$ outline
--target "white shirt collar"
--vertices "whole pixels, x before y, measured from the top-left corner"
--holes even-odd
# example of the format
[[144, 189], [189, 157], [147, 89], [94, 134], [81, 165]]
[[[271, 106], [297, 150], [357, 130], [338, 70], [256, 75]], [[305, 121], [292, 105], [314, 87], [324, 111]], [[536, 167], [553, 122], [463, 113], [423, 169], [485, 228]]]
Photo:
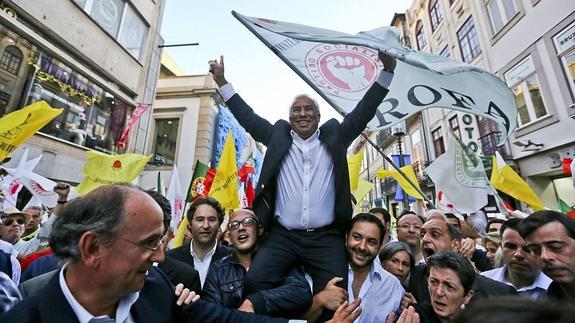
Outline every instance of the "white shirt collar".
[[[547, 290], [552, 281], [550, 278], [540, 271], [534, 281], [531, 285], [527, 286], [517, 289], [518, 292], [527, 291], [538, 288], [542, 289]], [[500, 281], [504, 283], [509, 285], [514, 286], [513, 284], [506, 279], [506, 274], [508, 270], [507, 264], [500, 269]]]
[[300, 142], [311, 142], [317, 140], [318, 140], [320, 133], [320, 129], [318, 128], [311, 136], [306, 139], [301, 138], [295, 131], [291, 130], [290, 131], [290, 135], [291, 135], [293, 140]]
[[[204, 261], [207, 258], [211, 259], [211, 257], [215, 252], [218, 245], [217, 241], [215, 241], [214, 246], [204, 257]], [[198, 261], [203, 262], [203, 261], [199, 259], [199, 258], [195, 253], [193, 249], [193, 239], [190, 243], [190, 253], [192, 256], [192, 257]]]
[[[68, 264], [67, 262], [60, 271], [59, 276], [59, 284], [66, 299], [74, 312], [80, 323], [88, 323], [91, 319], [95, 317], [86, 310], [75, 298], [69, 289], [65, 280], [64, 273], [67, 268]], [[138, 300], [139, 292], [134, 292], [120, 299], [116, 310], [115, 321], [118, 323], [129, 322], [133, 321], [130, 316], [130, 310], [133, 304]]]

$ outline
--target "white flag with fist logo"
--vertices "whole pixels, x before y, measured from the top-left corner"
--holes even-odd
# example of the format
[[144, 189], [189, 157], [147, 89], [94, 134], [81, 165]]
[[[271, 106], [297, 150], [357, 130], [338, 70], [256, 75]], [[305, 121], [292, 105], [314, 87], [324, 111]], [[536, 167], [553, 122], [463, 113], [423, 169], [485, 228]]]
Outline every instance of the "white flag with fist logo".
[[502, 144], [516, 127], [517, 106], [512, 91], [497, 77], [474, 66], [439, 56], [416, 51], [406, 47], [400, 43], [398, 31], [393, 27], [385, 27], [352, 35], [330, 30], [266, 19], [249, 17], [233, 12], [231, 13], [287, 64], [342, 115], [350, 112], [377, 78], [379, 69], [384, 68], [378, 58], [378, 51], [384, 52], [397, 58], [397, 68], [387, 96], [378, 109], [375, 117], [368, 125], [369, 130], [380, 130], [391, 126], [424, 109], [433, 107], [448, 108], [479, 115], [495, 120], [502, 130], [503, 135], [500, 139]]

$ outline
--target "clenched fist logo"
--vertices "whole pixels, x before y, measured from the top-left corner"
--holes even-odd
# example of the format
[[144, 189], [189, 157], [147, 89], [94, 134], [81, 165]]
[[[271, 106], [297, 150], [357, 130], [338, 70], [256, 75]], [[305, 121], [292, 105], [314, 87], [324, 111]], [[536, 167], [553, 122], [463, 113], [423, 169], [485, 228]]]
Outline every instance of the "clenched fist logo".
[[306, 56], [305, 61], [307, 71], [315, 84], [331, 95], [337, 96], [344, 99], [355, 100], [359, 99], [374, 81], [382, 64], [378, 60], [378, 53], [370, 48], [348, 45], [342, 45], [322, 44], [312, 48]]
[[370, 82], [365, 76], [365, 67], [362, 63], [359, 58], [351, 56], [330, 55], [326, 57], [327, 67], [333, 76], [337, 78], [348, 86], [349, 90], [355, 91], [360, 90], [368, 86]]

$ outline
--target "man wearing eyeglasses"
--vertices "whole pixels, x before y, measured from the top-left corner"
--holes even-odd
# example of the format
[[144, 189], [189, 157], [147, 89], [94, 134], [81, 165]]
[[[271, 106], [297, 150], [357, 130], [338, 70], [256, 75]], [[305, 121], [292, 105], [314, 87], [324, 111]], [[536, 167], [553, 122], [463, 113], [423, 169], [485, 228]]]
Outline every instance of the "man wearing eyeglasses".
[[520, 235], [526, 240], [526, 249], [540, 260], [542, 265], [542, 270], [552, 281], [548, 289], [547, 293], [549, 297], [555, 300], [566, 302], [571, 304], [575, 304], [575, 219], [572, 218], [562, 213], [550, 210], [544, 210], [535, 212], [522, 220], [519, 226]]
[[254, 314], [231, 310], [200, 300], [182, 307], [177, 306], [175, 292], [167, 276], [151, 264], [164, 261], [163, 241], [164, 231], [162, 209], [147, 193], [128, 185], [104, 185], [81, 197], [70, 202], [55, 222], [50, 239], [50, 244], [55, 253], [67, 262], [40, 291], [25, 299], [0, 318], [0, 322], [126, 322], [158, 322], [286, 322]]
[[273, 289], [256, 292], [250, 295], [245, 295], [244, 280], [256, 251], [259, 239], [262, 235], [263, 229], [256, 216], [251, 210], [240, 209], [230, 212], [228, 227], [231, 243], [235, 252], [214, 265], [213, 269], [209, 272], [204, 285], [202, 298], [207, 301], [215, 303], [228, 308], [238, 308], [239, 310], [272, 316], [280, 316], [290, 318], [299, 318], [312, 303], [312, 296], [310, 288], [302, 271], [294, 269], [287, 277], [283, 285]]
[[551, 279], [541, 272], [540, 259], [529, 252], [526, 247], [526, 242], [519, 234], [518, 229], [521, 219], [515, 218], [503, 223], [500, 230], [501, 234], [501, 243], [502, 255], [504, 266], [500, 268], [484, 271], [481, 275], [514, 287], [518, 292], [518, 294], [535, 299], [544, 294], [551, 283]]
[[397, 240], [403, 242], [408, 245], [412, 252], [414, 256], [416, 263], [424, 262], [421, 252], [421, 239], [420, 232], [425, 219], [410, 211], [400, 215], [397, 220]]
[[[3, 224], [0, 225], [0, 235], [2, 239], [14, 245], [14, 249], [18, 254], [18, 258], [22, 258], [48, 246], [48, 238], [52, 229], [52, 224], [56, 217], [52, 216], [41, 226], [38, 233], [32, 238], [26, 241], [21, 238], [25, 231], [26, 227], [30, 222], [32, 217], [28, 212], [21, 212], [15, 208], [3, 211], [1, 218]], [[57, 215], [67, 201], [70, 187], [67, 183], [58, 182], [53, 189], [58, 196], [58, 203], [53, 214]], [[0, 205], [3, 200], [4, 196], [0, 194]]]

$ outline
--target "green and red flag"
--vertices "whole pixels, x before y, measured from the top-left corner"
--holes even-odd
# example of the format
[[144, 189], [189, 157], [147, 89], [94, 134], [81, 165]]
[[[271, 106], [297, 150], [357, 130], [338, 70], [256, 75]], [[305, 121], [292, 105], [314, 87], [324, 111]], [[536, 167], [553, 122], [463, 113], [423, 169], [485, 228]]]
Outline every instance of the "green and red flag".
[[574, 210], [573, 206], [570, 206], [560, 198], [558, 200], [558, 209], [563, 213], [564, 213], [572, 218], [575, 218], [575, 208]]
[[215, 176], [216, 172], [214, 169], [203, 163], [197, 160], [192, 179], [190, 185], [188, 189], [186, 201], [191, 202], [198, 198], [200, 196], [207, 196], [211, 187], [212, 182]]

